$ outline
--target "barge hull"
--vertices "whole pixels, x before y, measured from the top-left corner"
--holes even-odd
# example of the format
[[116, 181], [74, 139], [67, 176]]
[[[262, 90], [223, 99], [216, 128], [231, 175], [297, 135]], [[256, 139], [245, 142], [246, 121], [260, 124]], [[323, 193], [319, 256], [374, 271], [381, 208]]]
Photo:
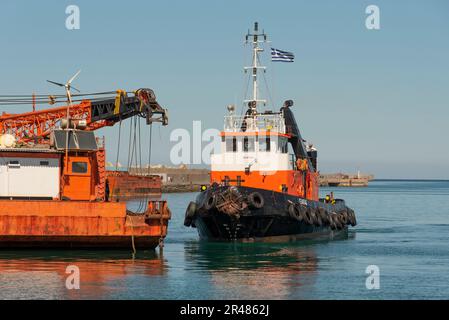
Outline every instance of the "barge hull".
[[[0, 236], [0, 249], [14, 249], [21, 248], [25, 249], [38, 248], [62, 249], [66, 248], [75, 249], [132, 249], [132, 237], [128, 236]], [[134, 238], [134, 244], [136, 248], [152, 250], [156, 248], [159, 244], [160, 237], [156, 236], [139, 236]]]
[[150, 202], [148, 211], [143, 214], [133, 214], [127, 211], [125, 203], [92, 202], [82, 201], [74, 203], [73, 201], [36, 201], [6, 200], [0, 202], [0, 248], [29, 247], [61, 248], [65, 247], [76, 248], [131, 248], [133, 239], [136, 248], [153, 249], [166, 237], [170, 215], [165, 202], [158, 209]]

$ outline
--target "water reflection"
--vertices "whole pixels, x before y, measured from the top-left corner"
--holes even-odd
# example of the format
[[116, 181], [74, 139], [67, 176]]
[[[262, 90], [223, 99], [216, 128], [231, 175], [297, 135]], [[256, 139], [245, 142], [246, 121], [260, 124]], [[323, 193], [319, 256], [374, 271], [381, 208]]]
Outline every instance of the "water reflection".
[[[0, 298], [5, 299], [65, 299], [88, 298], [102, 298], [114, 291], [127, 290], [119, 285], [129, 277], [144, 276], [163, 276], [167, 273], [166, 262], [163, 256], [154, 251], [138, 253], [133, 260], [131, 253], [120, 251], [99, 252], [91, 251], [31, 251], [11, 252], [5, 251], [0, 253]], [[79, 267], [82, 290], [67, 290], [65, 285], [68, 275], [65, 270], [70, 264]]]
[[293, 295], [295, 291], [300, 290], [302, 286], [310, 286], [314, 284], [317, 272], [318, 260], [312, 246], [303, 246], [296, 244], [277, 244], [255, 243], [251, 244], [237, 243], [223, 243], [187, 242], [185, 246], [185, 261], [194, 269], [207, 270], [210, 275], [210, 283], [213, 287], [212, 290], [217, 292], [222, 297], [233, 299], [286, 299]]

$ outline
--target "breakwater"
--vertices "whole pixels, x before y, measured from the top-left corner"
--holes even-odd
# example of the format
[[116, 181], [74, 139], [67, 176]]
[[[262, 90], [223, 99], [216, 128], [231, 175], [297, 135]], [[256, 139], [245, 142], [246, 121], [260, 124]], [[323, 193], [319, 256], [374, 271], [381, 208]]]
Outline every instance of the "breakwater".
[[[172, 167], [157, 165], [150, 168], [130, 168], [130, 173], [141, 176], [150, 175], [157, 175], [161, 177], [162, 185], [162, 193], [193, 192], [200, 191], [201, 185], [208, 185], [210, 180], [210, 170], [207, 168], [190, 168], [186, 166]], [[320, 174], [320, 186], [343, 187], [364, 187], [368, 186], [369, 182], [374, 179], [374, 176], [370, 174], [364, 174], [358, 173], [354, 174], [340, 173], [332, 173], [328, 174]]]

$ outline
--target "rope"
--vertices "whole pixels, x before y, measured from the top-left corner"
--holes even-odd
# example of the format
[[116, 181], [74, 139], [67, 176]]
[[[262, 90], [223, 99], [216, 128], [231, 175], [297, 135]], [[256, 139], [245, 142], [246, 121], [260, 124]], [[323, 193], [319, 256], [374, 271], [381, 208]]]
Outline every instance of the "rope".
[[[138, 150], [136, 147], [136, 163], [137, 161], [137, 155], [139, 158], [139, 167], [138, 165], [139, 171], [139, 175], [141, 174], [142, 166], [142, 154], [141, 135], [141, 120], [142, 119], [138, 118], [138, 137], [137, 135]], [[146, 205], [145, 203], [145, 199], [140, 198], [140, 203], [138, 212], [143, 212], [146, 210], [144, 210]]]
[[128, 172], [130, 169], [130, 163], [131, 155], [132, 139], [131, 141], [132, 133], [132, 126], [134, 118], [133, 116], [130, 121], [129, 142], [128, 145], [128, 159], [127, 164]]
[[149, 150], [148, 155], [149, 153], [148, 160], [148, 175], [150, 175], [151, 171], [151, 164], [152, 146], [152, 125], [150, 125], [149, 132]]
[[116, 166], [115, 171], [118, 171], [119, 154], [120, 152], [121, 136], [122, 120], [120, 116], [119, 128], [118, 143], [117, 155], [116, 160]]
[[136, 251], [134, 235], [134, 227], [133, 223], [132, 218], [130, 215], [129, 217], [131, 224], [131, 241], [133, 253], [133, 258], [134, 258], [137, 251]]

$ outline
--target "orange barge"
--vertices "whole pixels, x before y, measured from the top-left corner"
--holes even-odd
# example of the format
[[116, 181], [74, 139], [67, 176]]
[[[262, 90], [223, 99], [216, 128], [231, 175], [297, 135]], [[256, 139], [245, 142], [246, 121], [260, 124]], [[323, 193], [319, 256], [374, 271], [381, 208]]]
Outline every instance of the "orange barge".
[[[153, 249], [162, 244], [166, 236], [171, 213], [165, 201], [149, 201], [146, 209], [142, 212], [136, 213], [128, 210], [125, 202], [111, 202], [107, 194], [107, 177], [105, 167], [105, 152], [104, 141], [95, 137], [93, 130], [136, 115], [147, 118], [147, 124], [157, 121], [152, 118], [153, 114], [162, 114], [164, 125], [166, 121], [164, 110], [155, 101], [154, 93], [148, 89], [141, 89], [131, 98], [119, 91], [117, 99], [84, 101], [79, 105], [70, 105], [67, 113], [72, 115], [72, 119], [66, 121], [67, 128], [54, 129], [49, 123], [64, 125], [61, 114], [59, 121], [53, 109], [18, 115], [0, 115], [0, 248], [34, 248], [38, 247], [63, 248], [132, 248]], [[78, 129], [74, 123], [83, 124], [83, 129]]]
[[149, 197], [155, 198], [161, 196], [162, 192], [162, 181], [161, 176], [155, 175], [135, 175], [128, 172], [116, 171], [107, 171], [106, 173], [108, 182], [110, 189], [110, 194], [109, 196], [112, 201], [121, 200], [126, 200]]

